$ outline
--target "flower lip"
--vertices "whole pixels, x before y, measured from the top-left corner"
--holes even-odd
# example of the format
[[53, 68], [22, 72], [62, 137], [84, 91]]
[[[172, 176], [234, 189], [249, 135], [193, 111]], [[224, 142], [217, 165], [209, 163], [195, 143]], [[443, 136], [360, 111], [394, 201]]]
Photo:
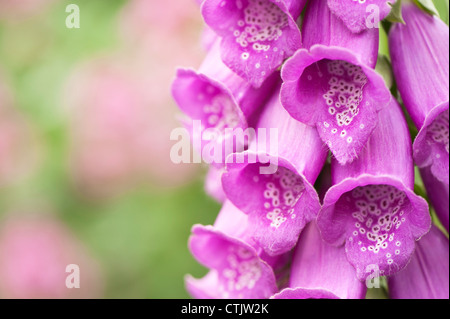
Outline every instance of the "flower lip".
[[[356, 269], [358, 278], [364, 281], [368, 273], [367, 267], [374, 263], [374, 259], [378, 260], [377, 264], [382, 275], [389, 275], [403, 269], [408, 263], [414, 249], [414, 241], [419, 239], [428, 232], [431, 226], [431, 220], [428, 210], [428, 204], [424, 199], [418, 196], [400, 181], [389, 176], [376, 176], [364, 174], [357, 178], [347, 178], [330, 188], [326, 194], [322, 208], [318, 215], [317, 222], [323, 239], [333, 245], [342, 245], [345, 241], [347, 256], [350, 262]], [[398, 209], [393, 210], [391, 206], [386, 207], [390, 217], [396, 214], [400, 224], [391, 226], [387, 231], [378, 229], [373, 231], [380, 232], [380, 238], [373, 239], [377, 244], [388, 243], [386, 234], [395, 234], [389, 238], [389, 242], [394, 240], [396, 234], [395, 245], [402, 246], [401, 250], [394, 247], [395, 253], [391, 253], [387, 245], [373, 252], [373, 255], [368, 255], [367, 247], [362, 247], [361, 240], [365, 240], [365, 236], [373, 235], [367, 232], [365, 227], [371, 228], [373, 219], [371, 215], [361, 221], [364, 229], [361, 233], [363, 237], [358, 243], [361, 247], [356, 246], [356, 240], [352, 236], [361, 236], [357, 231], [351, 232], [352, 223], [356, 221], [355, 226], [359, 221], [351, 219], [353, 213], [344, 214], [337, 211], [337, 204], [342, 208], [343, 200], [349, 200], [345, 195], [350, 194], [359, 187], [383, 187], [383, 185], [395, 191], [397, 195], [404, 196], [408, 201], [405, 206], [401, 206], [404, 202], [398, 204], [401, 210], [406, 207], [406, 215], [402, 218], [402, 212], [397, 214]], [[405, 233], [405, 227], [398, 229], [405, 220], [408, 226]], [[375, 217], [378, 224], [385, 215], [377, 214], [380, 218]]]
[[185, 283], [185, 287], [189, 294], [193, 297], [197, 299], [205, 299], [220, 298], [219, 294], [217, 290], [218, 279], [218, 275], [217, 271], [212, 270], [206, 275], [202, 279], [197, 279], [188, 274], [184, 279]]
[[204, 236], [208, 241], [210, 238], [209, 236], [228, 242], [233, 245], [241, 246], [248, 250], [254, 255], [256, 256], [257, 254], [256, 250], [245, 242], [235, 237], [229, 236], [210, 225], [205, 226], [200, 224], [194, 224], [191, 231], [192, 233], [188, 245], [193, 255], [197, 261], [206, 267], [213, 268], [217, 265], [211, 264], [211, 258], [204, 258], [204, 251], [196, 249], [197, 245], [196, 246], [195, 240], [196, 236]]
[[[417, 195], [408, 187], [398, 180], [386, 175], [380, 175], [376, 176], [368, 174], [364, 174], [356, 178], [348, 178], [333, 186], [327, 191], [322, 208], [318, 216], [318, 226], [321, 222], [324, 211], [331, 208], [335, 205], [342, 195], [358, 187], [362, 187], [372, 185], [389, 185], [394, 187], [400, 191], [404, 192], [411, 203], [416, 209], [412, 211], [417, 211], [413, 217], [418, 217], [416, 221], [417, 227], [413, 235], [418, 240], [429, 231], [431, 223], [427, 202], [421, 197]], [[327, 236], [322, 227], [319, 228], [325, 241], [331, 244], [338, 245], [343, 244], [346, 234], [339, 238], [334, 238]], [[427, 217], [422, 220], [423, 215]], [[426, 225], [425, 227], [419, 224]]]
[[[389, 90], [386, 86], [383, 78], [370, 67], [365, 64], [349, 50], [341, 47], [328, 47], [321, 45], [313, 45], [309, 51], [301, 49], [290, 59], [284, 64], [281, 75], [283, 80], [280, 99], [283, 106], [293, 118], [308, 125], [316, 127], [322, 140], [326, 143], [341, 164], [345, 164], [353, 161], [364, 147], [377, 123], [377, 113], [391, 102], [391, 96]], [[315, 64], [319, 69], [319, 62], [331, 63], [335, 61], [340, 61], [349, 66], [347, 73], [352, 75], [355, 70], [363, 76], [364, 82], [347, 83], [342, 79], [340, 80], [330, 72], [326, 78], [321, 70], [317, 72], [318, 80], [314, 79], [313, 75], [308, 74], [308, 82], [302, 77]], [[340, 113], [341, 103], [332, 100], [326, 95], [334, 93], [324, 88], [323, 80], [324, 78], [332, 88], [332, 80], [336, 81], [359, 91], [359, 95], [352, 94], [340, 93], [346, 102], [350, 98], [355, 101], [342, 104], [349, 108]], [[323, 110], [316, 108], [318, 104], [323, 106]]]
[[[446, 141], [447, 143], [444, 147], [448, 148], [445, 150], [436, 150], [436, 148], [429, 144], [430, 142], [428, 136], [429, 130], [435, 121], [439, 119], [439, 117], [447, 115], [447, 125], [446, 129], [448, 134], [448, 118], [449, 102], [448, 100], [433, 108], [427, 115], [419, 132], [413, 144], [413, 154], [416, 165], [421, 168], [431, 165], [431, 169], [435, 177], [442, 182], [448, 185], [449, 181], [448, 135]], [[436, 144], [433, 141], [432, 144]]]
[[[360, 2], [362, 1], [345, 2], [341, 0], [328, 0], [328, 6], [333, 14], [340, 18], [351, 31], [355, 33], [358, 33], [371, 28], [377, 27], [379, 22], [387, 16], [391, 10], [391, 6], [387, 3], [395, 2], [395, 0], [380, 0], [370, 1], [370, 3], [365, 3], [366, 1]], [[371, 10], [371, 6], [379, 11], [379, 21], [376, 21], [377, 17], [373, 14], [377, 11]], [[373, 21], [369, 21], [370, 15], [373, 15]]]
[[235, 1], [205, 0], [201, 10], [206, 23], [222, 38], [221, 49], [223, 62], [240, 76], [246, 79], [255, 87], [259, 87], [267, 77], [281, 65], [284, 59], [301, 47], [301, 33], [296, 23], [290, 13], [285, 2], [281, 0], [241, 0]]
[[[188, 130], [192, 141], [201, 141], [201, 145], [195, 144], [194, 146], [201, 155], [203, 160], [217, 167], [223, 167], [228, 154], [227, 146], [231, 144], [234, 152], [243, 149], [248, 142], [245, 138], [241, 139], [235, 138], [235, 132], [248, 129], [248, 124], [246, 118], [240, 106], [232, 92], [222, 83], [191, 69], [178, 69], [176, 78], [173, 83], [172, 88], [172, 93], [177, 104], [183, 113], [189, 116], [190, 120], [183, 120], [184, 127]], [[206, 146], [222, 150], [220, 154], [204, 152]]]
[[[228, 109], [224, 111], [230, 111], [229, 120], [221, 124], [224, 129], [227, 125], [228, 121], [231, 127], [247, 127], [247, 122], [244, 115], [232, 93], [224, 84], [192, 69], [187, 69], [179, 68], [175, 79], [172, 86], [172, 95], [182, 111], [193, 119], [202, 120], [202, 125], [208, 124], [205, 127], [217, 127], [218, 123], [211, 119], [216, 111], [223, 111], [225, 105]], [[209, 110], [205, 109], [205, 105], [208, 101], [212, 103]], [[215, 110], [214, 107], [219, 107], [221, 110]], [[217, 101], [217, 97], [221, 98]], [[222, 102], [226, 102], [224, 106]]]
[[373, 94], [379, 98], [379, 103], [374, 106], [377, 112], [384, 107], [384, 104], [388, 104], [391, 99], [391, 95], [382, 77], [373, 69], [365, 64], [359, 59], [349, 50], [345, 48], [334, 46], [327, 47], [323, 45], [318, 44], [312, 46], [309, 51], [305, 49], [298, 50], [291, 58], [287, 60], [281, 71], [281, 76], [283, 80], [281, 96], [282, 103], [291, 115], [295, 118], [314, 127], [316, 119], [311, 117], [309, 120], [303, 120], [300, 113], [295, 112], [296, 106], [289, 103], [286, 91], [292, 92], [292, 86], [297, 84], [306, 68], [314, 63], [324, 59], [333, 60], [341, 60], [360, 67], [369, 80], [369, 84], [373, 85]]
[[217, 272], [218, 282], [223, 284], [228, 297], [241, 298], [267, 298], [273, 294], [277, 289], [275, 276], [271, 267], [264, 261], [260, 258], [258, 253], [254, 248], [238, 238], [229, 236], [211, 226], [194, 225], [192, 229], [192, 236], [190, 237], [188, 245], [194, 257], [203, 265]]
[[340, 299], [340, 298], [328, 290], [319, 288], [315, 289], [305, 288], [286, 288], [274, 295], [269, 299]]
[[[255, 152], [250, 150], [239, 154], [232, 154], [227, 157], [226, 171], [222, 176], [222, 182], [223, 188], [229, 200], [244, 213], [248, 214], [253, 238], [265, 251], [269, 256], [275, 256], [286, 252], [293, 248], [297, 242], [300, 232], [308, 222], [314, 219], [320, 209], [320, 202], [316, 191], [305, 176], [301, 173], [287, 160], [280, 156], [273, 156], [264, 152]], [[276, 163], [276, 174], [261, 174], [260, 169], [263, 164], [258, 160], [262, 157], [270, 163]], [[242, 156], [246, 159], [243, 163], [237, 160], [237, 156]], [[249, 158], [253, 158], [257, 161], [249, 163]]]

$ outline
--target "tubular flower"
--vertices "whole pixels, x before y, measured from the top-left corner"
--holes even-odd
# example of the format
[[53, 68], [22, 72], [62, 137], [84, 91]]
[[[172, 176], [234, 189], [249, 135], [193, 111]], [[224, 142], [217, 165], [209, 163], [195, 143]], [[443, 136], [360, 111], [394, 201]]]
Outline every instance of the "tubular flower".
[[348, 260], [356, 268], [358, 279], [364, 280], [375, 264], [379, 269], [380, 274], [388, 276], [404, 268], [409, 261], [414, 249], [415, 242], [429, 230], [431, 221], [426, 201], [413, 193], [414, 179], [410, 137], [405, 120], [397, 103], [393, 99], [390, 105], [379, 113], [379, 123], [359, 159], [345, 166], [339, 165], [336, 161], [332, 161], [332, 179], [333, 185], [326, 193], [323, 206], [317, 218], [317, 222], [324, 239], [331, 244], [340, 245], [344, 243]]
[[[193, 124], [187, 124], [192, 130], [191, 138], [200, 138], [202, 142], [199, 150], [205, 157], [206, 161], [223, 165], [227, 154], [223, 150], [220, 158], [210, 158], [201, 150], [211, 141], [218, 144], [223, 149], [227, 140], [233, 136], [232, 132], [237, 129], [245, 130], [248, 126], [247, 120], [264, 102], [271, 90], [274, 80], [268, 79], [261, 89], [256, 89], [226, 67], [219, 58], [219, 43], [216, 41], [198, 72], [191, 69], [179, 69], [172, 85], [172, 94], [180, 109], [192, 120], [200, 121], [201, 127], [200, 132], [192, 128]], [[235, 145], [234, 152], [244, 147], [245, 141], [241, 140]], [[207, 136], [203, 134], [206, 129], [212, 130], [215, 135]]]
[[405, 4], [403, 8], [403, 15], [406, 25], [397, 24], [392, 27], [389, 34], [389, 43], [394, 73], [401, 96], [407, 110], [419, 131], [413, 146], [415, 163], [420, 167], [431, 166], [431, 170], [438, 180], [449, 185], [449, 44], [449, 27], [437, 17], [430, 16], [423, 12], [413, 4]]
[[416, 250], [408, 266], [402, 271], [388, 278], [388, 282], [390, 297], [394, 299], [449, 299], [449, 241], [439, 229], [433, 226], [428, 234], [421, 239], [416, 245]]
[[[222, 183], [225, 194], [229, 200], [246, 214], [248, 214], [254, 240], [271, 256], [282, 254], [293, 248], [303, 227], [316, 216], [320, 208], [319, 198], [312, 185], [316, 179], [325, 161], [327, 154], [315, 130], [291, 118], [279, 103], [277, 91], [264, 108], [257, 126], [256, 138], [245, 153], [230, 155], [227, 159], [226, 170], [222, 176]], [[268, 140], [265, 133], [272, 134]], [[277, 136], [272, 136], [275, 131]]]
[[[438, 249], [447, 250], [440, 255], [448, 258], [448, 248], [431, 233], [421, 240], [430, 231], [431, 219], [427, 200], [432, 204], [447, 231], [449, 218], [448, 199], [448, 28], [440, 20], [420, 12], [432, 10], [420, 1], [407, 1], [403, 6], [406, 25], [393, 24], [400, 19], [401, 0], [197, 0], [207, 26], [201, 40], [209, 54], [199, 71], [180, 70], [174, 85], [174, 95], [181, 109], [192, 119], [206, 122], [199, 135], [211, 128], [219, 132], [217, 140], [225, 165], [211, 165], [205, 180], [205, 191], [223, 205], [213, 226], [194, 225], [189, 243], [190, 251], [200, 263], [209, 268], [207, 275], [199, 280], [186, 276], [186, 288], [196, 298], [244, 298], [357, 299], [366, 297], [367, 287], [379, 284], [375, 277], [390, 276], [391, 297], [398, 298], [407, 289], [424, 289], [423, 293], [409, 295], [440, 297], [449, 287], [445, 283], [434, 289], [438, 273], [446, 269], [448, 279], [448, 260], [430, 271], [427, 260], [438, 264]], [[379, 50], [379, 24], [384, 19], [383, 28], [390, 30], [389, 41], [394, 75], [387, 59], [377, 60], [386, 51], [384, 46]], [[210, 107], [217, 92], [222, 92], [230, 102], [233, 117], [224, 116], [222, 107]], [[399, 103], [400, 96], [419, 131], [413, 146], [405, 115]], [[415, 164], [419, 167], [427, 193], [426, 200], [415, 193]], [[231, 125], [215, 125], [223, 118], [235, 118]], [[427, 238], [437, 247], [426, 253]], [[377, 73], [375, 66], [386, 78]]]
[[366, 291], [366, 286], [356, 278], [355, 270], [348, 262], [346, 258], [344, 247], [335, 247], [330, 245], [323, 241], [318, 230], [315, 222], [311, 222], [304, 230], [301, 235], [295, 251], [291, 268], [291, 274], [289, 287], [274, 295], [273, 299], [361, 299], [365, 297]]
[[304, 48], [296, 52], [293, 57], [286, 62], [282, 70], [283, 85], [281, 91], [281, 102], [292, 117], [308, 125], [316, 127], [322, 140], [326, 143], [340, 164], [351, 163], [362, 151], [378, 121], [377, 113], [388, 104], [391, 96], [381, 76], [373, 70], [377, 60], [378, 46], [378, 30], [367, 30], [358, 34], [354, 34], [335, 16], [329, 10], [325, 0], [312, 0], [307, 8], [302, 28]]
[[262, 258], [260, 249], [247, 243], [245, 232], [247, 225], [247, 216], [241, 212], [229, 202], [225, 202], [216, 222], [213, 226], [194, 225], [192, 229], [192, 235], [189, 240], [189, 248], [196, 259], [203, 265], [210, 268], [210, 272], [204, 277], [200, 279], [195, 279], [190, 276], [185, 277], [187, 289], [193, 297], [200, 298], [267, 298], [277, 291], [276, 279], [272, 267]]
[[425, 186], [427, 193], [429, 199], [438, 216], [440, 221], [447, 231], [449, 233], [449, 184], [443, 183], [436, 179], [436, 178], [431, 171], [430, 167], [426, 167], [420, 170], [421, 176]]
[[222, 203], [225, 201], [226, 197], [221, 182], [221, 177], [224, 170], [224, 169], [211, 166], [205, 178], [205, 192], [210, 196], [216, 200], [217, 202]]
[[328, 5], [331, 11], [344, 22], [347, 27], [353, 32], [357, 33], [370, 28], [378, 28], [378, 23], [382, 20], [387, 17], [391, 10], [391, 5], [397, 1], [395, 0], [354, 0], [350, 1], [334, 0], [328, 0]]
[[299, 16], [306, 0], [205, 0], [202, 5], [202, 13], [207, 25], [215, 31], [221, 38], [221, 57], [227, 66], [254, 86], [259, 87], [267, 77], [281, 65], [284, 60], [295, 52], [301, 45], [301, 36], [300, 31], [295, 21]]

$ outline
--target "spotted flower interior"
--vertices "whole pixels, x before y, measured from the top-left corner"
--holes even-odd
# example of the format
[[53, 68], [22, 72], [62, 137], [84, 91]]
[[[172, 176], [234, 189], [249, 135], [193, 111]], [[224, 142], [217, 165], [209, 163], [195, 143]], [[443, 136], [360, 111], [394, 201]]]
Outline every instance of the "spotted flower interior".
[[[224, 185], [229, 199], [240, 209], [249, 216], [250, 226], [255, 241], [270, 255], [277, 255], [289, 251], [295, 244], [301, 231], [307, 222], [315, 216], [314, 205], [305, 185], [303, 178], [294, 171], [280, 165], [274, 174], [261, 174], [259, 169], [267, 164], [254, 163], [247, 164], [240, 170], [231, 170], [226, 174], [232, 177]], [[238, 189], [233, 190], [229, 182], [237, 178], [242, 186]]]
[[283, 1], [257, 0], [205, 0], [203, 14], [210, 27], [223, 37], [222, 46], [222, 57], [224, 61], [231, 69], [257, 87], [277, 68], [278, 68], [286, 57], [300, 47], [301, 41], [300, 31], [289, 14]]
[[344, 163], [352, 161], [362, 149], [376, 124], [377, 118], [373, 111], [371, 99], [367, 99], [368, 78], [360, 67], [344, 61], [323, 59], [311, 65], [304, 70], [299, 82], [299, 101], [307, 101], [314, 105], [316, 125], [320, 136], [330, 149], [339, 162]]
[[291, 219], [295, 219], [294, 207], [303, 194], [304, 188], [302, 179], [293, 172], [283, 167], [279, 167], [276, 173], [272, 175], [263, 175], [255, 174], [252, 181], [264, 186], [263, 196], [265, 200], [263, 206], [266, 218], [268, 224], [270, 221], [270, 227], [277, 229], [289, 218]]
[[214, 128], [223, 133], [226, 128], [234, 128], [242, 123], [237, 106], [230, 95], [221, 88], [208, 81], [196, 76], [194, 76], [187, 80], [190, 80], [189, 90], [183, 91], [182, 103], [179, 105], [185, 105], [183, 111], [194, 120], [200, 120], [203, 128]]
[[251, 251], [241, 247], [237, 247], [230, 246], [228, 249], [228, 253], [225, 264], [224, 264], [219, 277], [222, 285], [219, 285], [219, 290], [237, 292], [239, 298], [239, 292], [245, 289], [253, 289], [257, 281], [261, 278], [262, 272], [258, 257], [254, 256]]
[[[446, 110], [432, 123], [428, 129], [428, 135], [431, 143], [437, 144], [439, 151], [445, 151], [448, 157], [449, 151], [449, 110]], [[441, 158], [440, 154], [436, 154], [436, 158]]]
[[346, 247], [348, 259], [357, 269], [358, 278], [366, 278], [372, 271], [371, 265], [377, 265], [381, 275], [389, 275], [403, 268], [407, 263], [414, 248], [414, 240], [410, 234], [408, 216], [413, 208], [405, 193], [392, 186], [386, 185], [369, 185], [362, 187], [358, 187], [344, 194], [335, 205], [335, 212], [343, 216], [350, 214]]
[[191, 250], [198, 260], [215, 271], [217, 275], [217, 281], [216, 289], [221, 298], [267, 298], [276, 290], [275, 277], [271, 267], [266, 264], [251, 247], [240, 241], [206, 229], [200, 226], [192, 231], [195, 235], [190, 239], [190, 246]]

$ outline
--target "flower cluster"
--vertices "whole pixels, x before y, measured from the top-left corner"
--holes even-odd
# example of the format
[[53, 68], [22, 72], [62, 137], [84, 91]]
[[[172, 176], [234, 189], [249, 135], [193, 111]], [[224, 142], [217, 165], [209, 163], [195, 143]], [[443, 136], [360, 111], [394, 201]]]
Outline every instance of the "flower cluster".
[[[193, 226], [189, 247], [195, 258], [211, 271], [202, 279], [186, 278], [187, 291], [195, 298], [364, 298], [371, 279], [386, 276], [391, 298], [449, 298], [449, 240], [432, 222], [427, 201], [415, 191], [415, 167], [419, 168], [430, 201], [443, 227], [449, 231], [449, 55], [449, 28], [445, 23], [412, 2], [394, 5], [385, 0], [370, 1], [338, 0], [199, 0], [206, 25], [203, 42], [209, 53], [199, 70], [179, 69], [172, 87], [172, 93], [179, 107], [189, 119], [184, 122], [193, 135], [202, 135], [200, 141], [211, 142], [193, 145], [211, 165], [206, 180], [206, 191], [223, 205], [213, 226]], [[393, 7], [402, 10], [403, 23], [384, 20], [388, 36], [391, 65], [396, 84], [391, 86], [375, 68], [379, 60], [379, 22], [389, 15]], [[413, 142], [407, 120], [410, 116], [419, 132]], [[201, 121], [201, 132], [193, 130], [191, 121]], [[220, 150], [220, 156], [211, 161], [210, 150]], [[266, 136], [268, 129], [277, 136]], [[375, 23], [368, 23], [375, 13]]]

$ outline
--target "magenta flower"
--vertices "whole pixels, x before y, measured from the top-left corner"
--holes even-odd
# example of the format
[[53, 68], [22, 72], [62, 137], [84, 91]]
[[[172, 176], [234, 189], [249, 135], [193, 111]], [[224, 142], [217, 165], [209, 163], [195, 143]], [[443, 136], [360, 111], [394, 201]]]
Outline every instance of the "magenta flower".
[[[248, 214], [254, 240], [271, 256], [282, 254], [293, 248], [303, 227], [316, 216], [320, 208], [319, 198], [312, 185], [316, 179], [325, 161], [327, 153], [315, 130], [291, 118], [280, 104], [277, 91], [266, 105], [257, 125], [256, 143], [251, 144], [248, 151], [241, 154], [230, 155], [227, 159], [226, 171], [222, 176], [223, 188], [228, 199], [246, 214]], [[269, 134], [277, 132], [278, 138], [272, 137], [268, 138], [261, 133], [262, 129]]]
[[344, 247], [335, 247], [330, 245], [323, 241], [317, 228], [315, 222], [311, 222], [304, 230], [301, 235], [295, 251], [291, 268], [291, 274], [289, 287], [274, 295], [273, 298], [278, 299], [363, 299], [366, 294], [366, 286], [358, 280], [354, 269], [349, 263], [346, 258]]
[[206, 23], [221, 37], [221, 56], [226, 65], [243, 78], [256, 87], [260, 87], [264, 80], [269, 76], [282, 64], [283, 60], [293, 54], [301, 45], [301, 36], [300, 31], [295, 21], [299, 16], [306, 0], [238, 0], [234, 1], [214, 0], [204, 0], [202, 7], [202, 13]]
[[245, 81], [230, 71], [219, 61], [217, 44], [214, 44], [198, 72], [191, 69], [178, 69], [176, 77], [172, 85], [172, 93], [176, 102], [183, 112], [193, 119], [197, 119], [202, 121], [206, 127], [214, 127], [220, 130], [230, 127], [242, 126], [246, 126], [246, 119], [230, 87], [236, 89], [240, 89], [243, 84], [248, 89]]
[[439, 229], [433, 226], [428, 234], [421, 239], [416, 245], [416, 249], [409, 265], [402, 271], [388, 278], [388, 282], [390, 297], [394, 299], [449, 299], [449, 240]]
[[354, 0], [350, 1], [334, 0], [328, 0], [328, 5], [331, 11], [344, 22], [347, 27], [353, 32], [357, 33], [370, 28], [377, 28], [379, 22], [388, 16], [392, 8], [390, 4], [394, 4], [397, 0]]
[[449, 185], [439, 181], [433, 174], [429, 166], [420, 170], [421, 176], [427, 192], [428, 197], [440, 221], [447, 231], [449, 233]]
[[281, 91], [281, 102], [292, 117], [308, 125], [316, 127], [322, 140], [326, 143], [340, 164], [350, 163], [359, 156], [377, 123], [377, 114], [390, 100], [390, 94], [381, 76], [376, 73], [373, 69], [377, 60], [378, 44], [378, 30], [368, 30], [355, 35], [336, 17], [329, 10], [325, 0], [312, 0], [308, 6], [302, 28], [304, 48], [296, 52], [294, 56], [285, 63], [282, 70], [283, 85]]
[[210, 196], [216, 200], [217, 202], [222, 203], [225, 201], [226, 197], [225, 193], [224, 193], [221, 181], [221, 177], [224, 171], [224, 169], [213, 166], [211, 166], [205, 178], [205, 192]]
[[377, 265], [381, 275], [388, 276], [403, 269], [409, 261], [414, 249], [414, 243], [429, 230], [431, 221], [426, 201], [413, 193], [414, 174], [409, 133], [404, 117], [397, 103], [393, 98], [391, 104], [379, 113], [379, 122], [360, 157], [351, 164], [341, 166], [336, 160], [332, 160], [332, 177], [333, 185], [326, 194], [322, 209], [318, 215], [317, 222], [323, 237], [327, 242], [336, 245], [344, 244], [349, 262], [356, 268], [358, 278], [363, 281], [367, 276], [372, 265]]
[[192, 234], [189, 240], [189, 247], [194, 257], [204, 266], [210, 268], [210, 272], [204, 277], [200, 279], [195, 279], [190, 276], [185, 277], [187, 289], [192, 296], [196, 298], [249, 298], [253, 299], [268, 298], [277, 291], [276, 279], [272, 267], [261, 258], [261, 250], [247, 243], [245, 234], [247, 217], [229, 202], [225, 203], [214, 226], [193, 225]]
[[[245, 130], [248, 126], [247, 119], [264, 103], [271, 91], [271, 87], [275, 84], [275, 78], [268, 79], [260, 89], [256, 89], [232, 71], [221, 62], [219, 55], [219, 42], [216, 41], [198, 72], [191, 69], [179, 69], [172, 85], [172, 94], [180, 109], [192, 120], [201, 121], [201, 132], [194, 132], [190, 135], [202, 134], [201, 139], [205, 141], [200, 148], [209, 142], [202, 133], [207, 129], [212, 130], [217, 134], [211, 139], [223, 149], [227, 140], [235, 136], [231, 133], [236, 129]], [[228, 153], [224, 150], [221, 158], [205, 158], [206, 161], [223, 164]], [[235, 151], [243, 148], [246, 141], [238, 139]]]
[[[201, 102], [208, 88], [212, 95], [222, 91], [231, 102], [236, 125], [220, 125], [219, 142], [235, 140], [244, 145], [222, 153], [226, 165], [212, 165], [205, 180], [205, 191], [223, 205], [214, 226], [194, 226], [189, 246], [195, 257], [211, 271], [201, 279], [186, 278], [187, 290], [196, 298], [243, 298], [358, 299], [366, 296], [366, 284], [380, 276], [390, 276], [391, 297], [412, 296], [445, 297], [446, 283], [434, 289], [440, 272], [447, 271], [442, 277], [448, 280], [448, 260], [432, 270], [428, 265], [438, 263], [439, 250], [448, 259], [448, 241], [434, 241], [435, 247], [424, 253], [429, 235], [415, 245], [431, 228], [431, 218], [427, 201], [414, 193], [415, 162], [420, 169], [429, 199], [443, 225], [448, 231], [448, 102], [448, 27], [436, 18], [425, 14], [426, 8], [416, 1], [404, 4], [405, 26], [386, 19], [382, 26], [390, 29], [389, 42], [397, 85], [386, 85], [383, 77], [374, 70], [378, 62], [379, 24], [400, 1], [375, 0], [198, 0], [207, 26], [201, 41], [210, 54], [198, 73], [191, 70], [179, 71], [174, 94], [181, 109], [191, 118], [208, 123], [200, 131], [212, 128], [224, 118], [221, 106], [215, 114], [205, 114], [210, 104]], [[409, 130], [398, 98], [400, 94], [408, 112], [420, 130], [413, 147]], [[389, 75], [390, 63], [383, 63], [383, 75]], [[404, 291], [424, 289], [418, 294]], [[329, 150], [332, 154], [330, 163], [326, 163]]]
[[389, 34], [389, 44], [393, 69], [399, 90], [407, 110], [419, 131], [413, 146], [415, 163], [420, 167], [431, 166], [431, 170], [438, 180], [449, 185], [449, 44], [449, 27], [438, 18], [428, 15], [412, 4], [404, 4], [403, 9], [403, 15], [406, 25], [397, 24], [392, 27]]

